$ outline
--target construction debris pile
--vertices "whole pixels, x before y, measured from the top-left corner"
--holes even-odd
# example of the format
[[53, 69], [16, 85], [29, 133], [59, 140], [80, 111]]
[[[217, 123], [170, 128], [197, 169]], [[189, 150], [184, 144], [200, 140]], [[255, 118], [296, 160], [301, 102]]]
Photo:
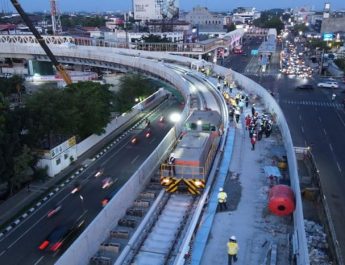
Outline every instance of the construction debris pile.
[[324, 232], [324, 228], [320, 225], [312, 221], [306, 220], [304, 220], [305, 229], [306, 233], [307, 241], [309, 252], [310, 264], [313, 265], [331, 265], [332, 263], [329, 258], [327, 253], [328, 249], [328, 245], [326, 237], [326, 233]]

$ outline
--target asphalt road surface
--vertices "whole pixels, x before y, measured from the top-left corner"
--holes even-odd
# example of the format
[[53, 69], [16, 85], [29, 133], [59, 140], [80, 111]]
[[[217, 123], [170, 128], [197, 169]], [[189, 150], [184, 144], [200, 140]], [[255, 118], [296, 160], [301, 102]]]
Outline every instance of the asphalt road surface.
[[[345, 219], [345, 156], [345, 139], [344, 135], [345, 129], [345, 110], [342, 103], [344, 86], [338, 89], [320, 88], [315, 87], [313, 90], [298, 90], [295, 86], [308, 82], [316, 84], [316, 80], [306, 80], [282, 76], [252, 76], [252, 78], [269, 90], [274, 92], [284, 113], [288, 123], [292, 137], [295, 146], [311, 147], [320, 175], [320, 180], [323, 192], [326, 197], [335, 231], [343, 257], [345, 257], [345, 229], [343, 223]], [[331, 96], [334, 91], [337, 95], [335, 101], [331, 101]]]
[[[102, 210], [101, 201], [104, 197], [113, 191], [121, 189], [120, 188], [156, 147], [173, 125], [169, 122], [161, 123], [157, 121], [163, 112], [166, 114], [177, 109], [177, 102], [171, 100], [158, 112], [150, 117], [152, 134], [150, 138], [144, 138], [145, 128], [135, 130], [111, 149], [101, 158], [97, 160], [95, 164], [89, 167], [77, 178], [82, 187], [79, 193], [75, 194], [70, 194], [75, 184], [73, 183], [68, 184], [65, 189], [58, 193], [29, 218], [16, 228], [6, 237], [0, 243], [0, 265], [53, 264], [63, 252], [66, 248], [54, 253], [47, 251], [40, 251], [38, 248], [52, 230], [59, 225], [74, 221], [84, 213], [86, 212], [86, 225], [90, 223], [97, 214]], [[55, 216], [51, 218], [47, 218], [47, 212], [57, 204], [62, 204], [62, 210]], [[118, 181], [107, 189], [102, 189], [102, 180], [106, 177], [112, 177]], [[103, 175], [97, 178], [93, 177], [99, 166], [104, 170]], [[129, 142], [134, 134], [138, 135], [139, 142], [134, 145]]]

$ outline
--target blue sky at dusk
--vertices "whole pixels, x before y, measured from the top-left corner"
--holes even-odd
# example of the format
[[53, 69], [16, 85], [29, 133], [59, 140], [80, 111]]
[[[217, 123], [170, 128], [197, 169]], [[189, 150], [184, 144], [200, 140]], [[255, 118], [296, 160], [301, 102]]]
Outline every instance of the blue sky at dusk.
[[[275, 8], [297, 7], [306, 6], [314, 7], [317, 9], [322, 9], [325, 0], [294, 0], [284, 1], [262, 0], [257, 1], [253, 0], [180, 0], [180, 8], [186, 10], [190, 10], [192, 7], [197, 5], [206, 6], [211, 10], [220, 11], [228, 11], [239, 6], [253, 6], [260, 10]], [[131, 9], [132, 0], [58, 0], [61, 11], [92, 11], [97, 12], [102, 11], [127, 10]], [[19, 0], [25, 10], [30, 11], [40, 11], [49, 10], [49, 0]], [[345, 9], [345, 0], [331, 0], [330, 2], [333, 10], [336, 9]], [[1, 8], [3, 10], [13, 10], [9, 0], [0, 0]]]

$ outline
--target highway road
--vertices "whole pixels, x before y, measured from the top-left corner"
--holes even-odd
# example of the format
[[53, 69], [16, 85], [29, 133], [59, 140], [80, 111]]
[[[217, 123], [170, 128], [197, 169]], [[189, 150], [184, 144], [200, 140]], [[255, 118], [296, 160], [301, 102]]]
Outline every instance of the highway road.
[[[8, 265], [43, 264], [53, 264], [65, 249], [54, 253], [38, 250], [39, 245], [44, 241], [47, 236], [56, 226], [74, 221], [86, 211], [86, 225], [89, 224], [102, 208], [101, 204], [101, 200], [113, 190], [119, 190], [121, 187], [156, 147], [173, 125], [169, 122], [161, 123], [157, 121], [163, 112], [166, 115], [179, 109], [175, 100], [169, 100], [166, 104], [162, 105], [158, 111], [150, 117], [152, 135], [149, 139], [144, 137], [144, 124], [140, 129], [134, 130], [126, 137], [111, 149], [91, 166], [86, 169], [78, 178], [78, 182], [83, 186], [78, 194], [70, 194], [74, 184], [70, 183], [66, 188], [59, 192], [29, 218], [7, 235], [0, 243], [0, 264]], [[102, 181], [106, 177], [112, 177], [117, 179], [117, 182], [107, 190], [101, 189]], [[62, 210], [55, 216], [51, 218], [47, 218], [47, 212], [57, 204], [62, 204]], [[94, 175], [99, 166], [105, 171], [102, 176], [95, 178]], [[131, 137], [136, 134], [139, 136], [139, 142], [134, 145], [130, 143]]]
[[[308, 90], [299, 90], [295, 87], [308, 82], [315, 85], [319, 79], [317, 76], [308, 80], [291, 77], [279, 75], [247, 75], [251, 78], [262, 85], [268, 90], [273, 92], [281, 107], [287, 120], [295, 146], [311, 146], [320, 174], [320, 180], [323, 192], [326, 197], [335, 231], [343, 259], [345, 256], [345, 229], [343, 225], [343, 220], [345, 220], [345, 153], [344, 149], [345, 145], [345, 109], [342, 103], [345, 96], [344, 92], [345, 88], [343, 83], [339, 89], [332, 90], [325, 88], [319, 88], [315, 87], [312, 91]], [[224, 66], [229, 67], [239, 72], [244, 73], [247, 65], [251, 59], [250, 55], [245, 56], [237, 55], [230, 55], [224, 62]], [[252, 39], [244, 48], [248, 51], [258, 46], [256, 39]], [[331, 96], [334, 91], [338, 97], [332, 103]]]
[[[274, 76], [257, 76], [248, 76], [261, 84], [267, 89], [274, 92], [287, 120], [295, 146], [311, 146], [315, 161], [320, 172], [320, 180], [323, 192], [326, 197], [335, 231], [343, 257], [345, 257], [345, 230], [343, 224], [343, 220], [345, 220], [345, 154], [344, 150], [345, 142], [345, 137], [343, 137], [345, 130], [345, 110], [342, 104], [344, 96], [344, 84], [341, 88], [334, 90], [315, 87], [312, 91], [296, 89], [296, 86], [309, 82], [315, 85], [317, 82], [317, 78], [308, 80], [278, 75]], [[336, 100], [332, 103], [331, 96], [334, 91], [337, 94]]]

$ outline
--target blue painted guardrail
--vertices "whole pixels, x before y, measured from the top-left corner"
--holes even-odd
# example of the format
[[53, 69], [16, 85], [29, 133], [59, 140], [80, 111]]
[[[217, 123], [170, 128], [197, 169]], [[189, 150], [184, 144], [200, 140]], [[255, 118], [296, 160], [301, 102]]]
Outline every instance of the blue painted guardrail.
[[225, 181], [227, 176], [233, 151], [235, 134], [235, 128], [229, 128], [228, 136], [227, 138], [223, 156], [217, 178], [216, 179], [215, 187], [212, 192], [209, 201], [208, 206], [203, 217], [192, 248], [191, 263], [193, 265], [199, 265], [201, 262], [207, 242], [209, 233], [210, 233], [217, 208], [218, 202], [217, 197], [219, 188], [224, 186]]

